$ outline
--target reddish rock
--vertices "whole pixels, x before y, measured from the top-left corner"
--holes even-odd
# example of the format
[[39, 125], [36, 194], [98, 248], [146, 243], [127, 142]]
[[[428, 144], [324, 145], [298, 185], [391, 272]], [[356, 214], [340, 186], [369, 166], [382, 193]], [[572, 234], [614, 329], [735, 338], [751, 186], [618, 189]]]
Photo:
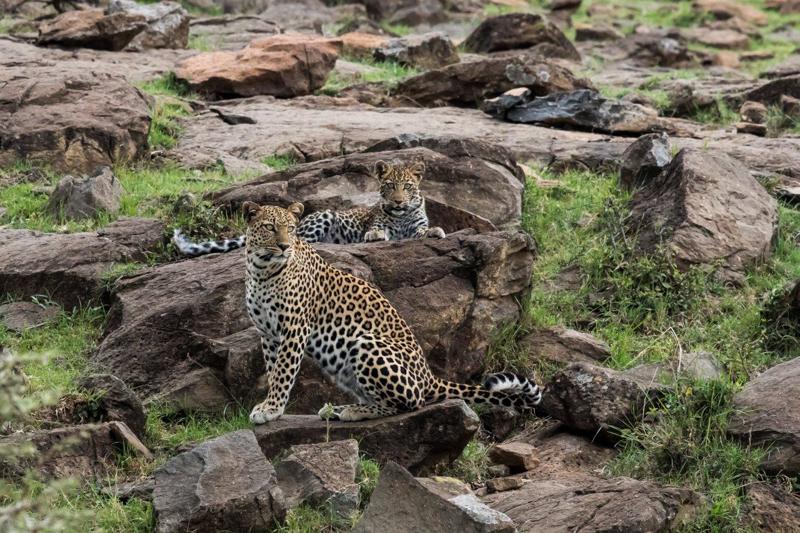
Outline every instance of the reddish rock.
[[535, 447], [529, 444], [522, 442], [504, 442], [492, 446], [489, 451], [489, 458], [496, 464], [502, 464], [508, 466], [512, 472], [526, 471], [535, 469], [540, 463]]
[[219, 97], [269, 95], [284, 98], [310, 94], [323, 86], [328, 75], [333, 68], [342, 46], [342, 41], [304, 34], [283, 34], [252, 41], [247, 47], [237, 52], [208, 52], [191, 57], [181, 63], [176, 72], [178, 78], [185, 80], [192, 89]]
[[343, 45], [342, 51], [344, 56], [364, 58], [371, 58], [375, 50], [385, 44], [390, 39], [387, 36], [370, 33], [360, 32], [349, 32], [339, 36]]

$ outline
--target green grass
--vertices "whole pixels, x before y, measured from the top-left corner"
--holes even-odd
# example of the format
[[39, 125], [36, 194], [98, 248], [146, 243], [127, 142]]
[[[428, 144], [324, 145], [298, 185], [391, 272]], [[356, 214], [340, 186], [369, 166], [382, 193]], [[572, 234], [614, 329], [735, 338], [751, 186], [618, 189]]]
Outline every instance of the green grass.
[[371, 67], [376, 70], [371, 70], [360, 75], [355, 79], [349, 76], [343, 76], [339, 74], [334, 70], [329, 76], [325, 84], [319, 91], [322, 94], [335, 96], [348, 87], [361, 83], [382, 83], [386, 85], [387, 90], [391, 89], [400, 81], [406, 78], [419, 74], [419, 70], [411, 67], [407, 67], [391, 61], [378, 61], [366, 60], [362, 58], [344, 58], [349, 61], [362, 64]]
[[382, 29], [390, 34], [400, 36], [404, 36], [410, 34], [414, 31], [412, 27], [404, 24], [393, 24], [387, 21], [382, 21], [380, 25]]
[[236, 410], [220, 415], [210, 415], [190, 413], [180, 413], [171, 408], [157, 405], [152, 405], [148, 410], [146, 424], [146, 443], [154, 449], [165, 450], [173, 450], [188, 443], [198, 443], [230, 432], [253, 427], [248, 417], [249, 413], [244, 410]]
[[445, 469], [442, 473], [448, 476], [457, 478], [468, 483], [480, 483], [492, 477], [488, 473], [488, 469], [491, 465], [488, 455], [489, 449], [487, 445], [477, 440], [472, 440], [466, 445], [458, 459], [449, 467]]
[[298, 163], [293, 155], [283, 155], [273, 154], [273, 155], [262, 158], [260, 162], [270, 167], [274, 171], [280, 171], [288, 169]]
[[151, 123], [148, 135], [148, 144], [151, 148], [164, 149], [169, 149], [177, 145], [177, 139], [182, 130], [178, 119], [192, 114], [191, 107], [183, 100], [198, 97], [190, 92], [187, 85], [179, 80], [171, 72], [157, 79], [139, 84], [139, 89], [153, 97], [155, 102], [151, 110]]

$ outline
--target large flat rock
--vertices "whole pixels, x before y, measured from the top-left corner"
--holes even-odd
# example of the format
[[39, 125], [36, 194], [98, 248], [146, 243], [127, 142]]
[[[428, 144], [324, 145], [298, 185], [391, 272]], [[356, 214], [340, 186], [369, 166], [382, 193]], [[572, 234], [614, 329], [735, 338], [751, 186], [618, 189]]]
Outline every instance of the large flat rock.
[[[266, 393], [262, 381], [263, 361], [258, 344], [245, 311], [243, 251], [235, 251], [159, 266], [122, 281], [114, 291], [105, 336], [93, 360], [128, 383], [146, 401], [155, 399], [176, 400], [185, 408], [222, 409], [235, 400], [247, 403]], [[365, 279], [379, 287], [412, 328], [436, 375], [462, 381], [480, 374], [492, 331], [501, 323], [519, 319], [519, 301], [529, 286], [534, 252], [531, 238], [519, 230], [481, 234], [462, 230], [443, 239], [412, 240], [342, 246], [320, 244], [317, 249], [333, 265]], [[310, 412], [316, 413], [327, 398], [318, 380], [311, 379], [292, 393], [293, 401], [299, 395]]]
[[161, 244], [163, 236], [163, 222], [151, 219], [134, 219], [120, 219], [97, 233], [52, 234], [26, 230], [0, 229], [0, 293], [8, 293], [26, 300], [35, 295], [45, 293], [68, 309], [98, 298], [104, 289], [103, 275], [116, 264], [146, 260], [146, 252]]
[[[381, 140], [402, 134], [439, 137], [450, 136], [476, 138], [508, 148], [520, 161], [534, 160], [540, 163], [616, 169], [623, 153], [633, 138], [582, 132], [556, 130], [523, 124], [510, 124], [497, 121], [479, 110], [446, 107], [429, 109], [407, 108], [379, 108], [357, 104], [353, 100], [324, 97], [306, 97], [283, 101], [268, 97], [258, 97], [245, 100], [232, 100], [216, 105], [227, 112], [251, 118], [256, 123], [228, 125], [215, 113], [202, 113], [185, 121], [185, 131], [172, 156], [191, 167], [203, 167], [225, 158], [257, 160], [275, 153], [293, 153], [308, 161], [360, 151]], [[673, 145], [679, 148], [692, 147], [725, 153], [739, 160], [752, 172], [800, 176], [800, 138], [765, 138], [714, 131], [697, 133], [703, 138], [672, 138]]]
[[420, 410], [384, 418], [354, 422], [327, 422], [314, 415], [285, 415], [278, 420], [253, 428], [264, 455], [272, 459], [296, 444], [309, 444], [333, 440], [356, 439], [359, 444], [359, 452], [384, 464], [392, 460], [416, 474], [432, 472], [437, 465], [448, 464], [457, 458], [480, 426], [480, 418], [461, 400], [449, 400], [424, 407]]

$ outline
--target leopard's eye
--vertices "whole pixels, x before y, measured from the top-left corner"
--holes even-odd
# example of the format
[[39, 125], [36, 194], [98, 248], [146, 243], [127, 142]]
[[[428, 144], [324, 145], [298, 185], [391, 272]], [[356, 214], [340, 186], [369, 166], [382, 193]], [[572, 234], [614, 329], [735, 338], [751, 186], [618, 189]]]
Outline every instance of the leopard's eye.
[[294, 232], [296, 228], [297, 227], [293, 225], [291, 225], [287, 227], [290, 232]]
[[406, 183], [404, 186], [405, 191], [406, 190], [410, 190], [412, 189], [412, 185], [410, 183]]
[[393, 182], [389, 182], [388, 181], [387, 186], [390, 190], [394, 190], [396, 188], [396, 184]]
[[265, 227], [268, 231], [274, 231], [275, 229], [274, 225], [272, 224], [266, 224]]

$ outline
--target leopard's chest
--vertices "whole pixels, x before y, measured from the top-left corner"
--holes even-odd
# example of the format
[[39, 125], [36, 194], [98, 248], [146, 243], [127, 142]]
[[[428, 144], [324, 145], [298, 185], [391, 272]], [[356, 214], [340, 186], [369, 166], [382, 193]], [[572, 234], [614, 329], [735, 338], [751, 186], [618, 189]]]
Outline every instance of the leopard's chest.
[[246, 283], [245, 302], [248, 315], [252, 322], [262, 335], [269, 337], [276, 337], [280, 336], [282, 325], [289, 311], [284, 304], [284, 296], [274, 288], [257, 283]]

